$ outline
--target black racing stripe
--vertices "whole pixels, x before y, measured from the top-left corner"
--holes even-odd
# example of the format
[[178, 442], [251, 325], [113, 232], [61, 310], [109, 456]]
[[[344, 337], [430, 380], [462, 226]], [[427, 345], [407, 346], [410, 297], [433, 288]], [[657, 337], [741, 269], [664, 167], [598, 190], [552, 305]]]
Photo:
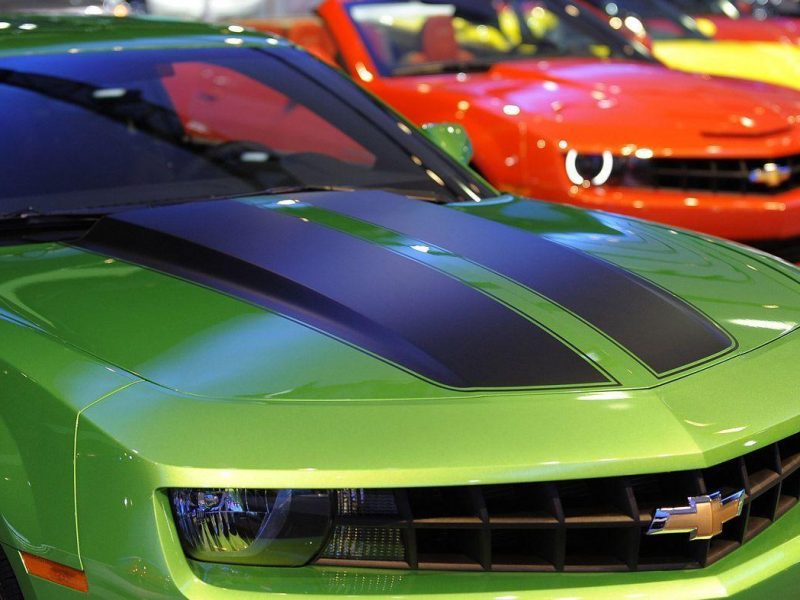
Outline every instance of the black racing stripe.
[[82, 247], [129, 261], [223, 291], [301, 321], [432, 380], [455, 388], [524, 387], [609, 382], [596, 368], [549, 333], [502, 304], [455, 279], [387, 249], [323, 226], [237, 201], [217, 201], [138, 210], [105, 217], [77, 244]]
[[308, 199], [312, 204], [395, 231], [455, 253], [485, 266], [530, 288], [573, 312], [619, 343], [657, 374], [664, 374], [717, 354], [732, 346], [732, 340], [719, 328], [695, 308], [644, 279], [600, 259], [520, 229], [451, 208], [383, 192], [371, 193], [335, 193], [315, 196]]

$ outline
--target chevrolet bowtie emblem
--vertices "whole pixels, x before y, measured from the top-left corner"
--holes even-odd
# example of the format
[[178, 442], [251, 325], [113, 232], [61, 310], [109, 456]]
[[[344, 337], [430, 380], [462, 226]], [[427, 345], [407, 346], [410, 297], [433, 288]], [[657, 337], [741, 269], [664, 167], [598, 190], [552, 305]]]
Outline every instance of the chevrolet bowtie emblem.
[[657, 509], [647, 534], [651, 535], [677, 533], [690, 533], [690, 540], [702, 540], [709, 539], [721, 533], [723, 524], [739, 516], [743, 508], [745, 489], [723, 498], [719, 491], [708, 495], [687, 498], [690, 506]]
[[791, 167], [785, 166], [781, 166], [774, 163], [767, 163], [761, 168], [750, 171], [748, 178], [751, 183], [761, 184], [771, 188], [777, 187], [790, 179], [792, 175]]

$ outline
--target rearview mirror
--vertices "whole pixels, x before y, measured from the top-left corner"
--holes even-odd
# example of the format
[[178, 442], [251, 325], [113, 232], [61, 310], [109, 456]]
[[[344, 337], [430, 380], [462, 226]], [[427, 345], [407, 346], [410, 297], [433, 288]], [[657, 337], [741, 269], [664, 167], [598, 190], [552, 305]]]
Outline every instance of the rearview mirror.
[[429, 123], [422, 126], [423, 133], [435, 144], [450, 156], [459, 162], [468, 166], [473, 156], [473, 150], [472, 143], [465, 129], [460, 125], [452, 123]]

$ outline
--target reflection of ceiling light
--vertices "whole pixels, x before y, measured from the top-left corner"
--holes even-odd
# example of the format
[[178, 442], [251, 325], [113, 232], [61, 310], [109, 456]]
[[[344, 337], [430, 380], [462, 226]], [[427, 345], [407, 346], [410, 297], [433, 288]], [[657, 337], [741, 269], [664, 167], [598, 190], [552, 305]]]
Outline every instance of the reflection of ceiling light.
[[797, 323], [791, 322], [785, 322], [765, 320], [749, 319], [731, 319], [729, 322], [733, 324], [751, 328], [772, 330], [785, 332], [794, 329], [797, 325]]
[[727, 434], [738, 433], [746, 429], [746, 426], [739, 426], [718, 431], [715, 433], [722, 434]]
[[740, 16], [738, 9], [730, 2], [724, 2], [720, 5], [723, 11], [729, 18], [734, 19], [738, 19]]
[[228, 30], [233, 33], [240, 33], [244, 32], [244, 27], [237, 25], [230, 25], [229, 27], [228, 25]]
[[244, 152], [240, 155], [241, 162], [256, 163], [263, 163], [268, 161], [270, 157], [269, 153], [258, 151], [250, 151]]
[[38, 27], [36, 24], [30, 23], [25, 23], [21, 25], [20, 24], [19, 29], [28, 31], [33, 30], [34, 30]]
[[0, 30], [9, 28], [11, 25], [10, 23], [6, 22], [0, 22]]
[[421, 244], [418, 244], [410, 246], [412, 249], [422, 253], [427, 253], [430, 251], [430, 247]]
[[238, 46], [243, 44], [243, 40], [240, 38], [236, 38], [230, 37], [232, 38], [227, 38], [224, 40], [226, 44]]
[[508, 104], [503, 107], [503, 111], [506, 115], [513, 116], [519, 115], [521, 111], [520, 107], [512, 104]]
[[361, 62], [357, 62], [355, 66], [356, 71], [360, 79], [365, 82], [370, 82], [374, 80], [374, 76], [365, 65]]
[[123, 97], [127, 94], [127, 90], [124, 88], [108, 88], [104, 89], [98, 89], [93, 91], [92, 96], [96, 99], [110, 99]]
[[92, 16], [101, 15], [104, 13], [101, 7], [94, 5], [90, 5], [92, 6], [87, 6], [84, 10], [84, 14]]
[[645, 160], [651, 158], [655, 155], [652, 149], [646, 148], [640, 148], [635, 151], [634, 156], [637, 158]]
[[645, 28], [643, 24], [637, 17], [631, 16], [627, 16], [624, 20], [625, 26], [632, 32], [637, 35], [641, 35], [645, 33]]
[[429, 177], [435, 182], [441, 186], [445, 186], [445, 182], [442, 179], [438, 174], [429, 169], [426, 169], [426, 172]]

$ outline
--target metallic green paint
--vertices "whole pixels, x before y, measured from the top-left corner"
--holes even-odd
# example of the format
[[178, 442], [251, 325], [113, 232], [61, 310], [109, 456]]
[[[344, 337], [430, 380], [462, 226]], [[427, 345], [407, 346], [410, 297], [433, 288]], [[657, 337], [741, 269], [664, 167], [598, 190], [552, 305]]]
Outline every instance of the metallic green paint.
[[421, 129], [426, 136], [449, 155], [459, 162], [468, 166], [473, 156], [473, 145], [466, 131], [461, 125], [453, 123], [432, 123], [422, 125]]
[[[15, 551], [25, 550], [87, 571], [91, 598], [255, 598], [294, 595], [312, 599], [336, 596], [501, 599], [646, 597], [672, 599], [793, 597], [800, 573], [800, 506], [795, 508], [751, 542], [705, 570], [644, 573], [442, 573], [319, 568], [274, 569], [192, 563], [182, 553], [164, 491], [167, 487], [400, 487], [558, 480], [699, 468], [718, 463], [800, 431], [800, 332], [800, 270], [748, 249], [622, 217], [507, 197], [451, 207], [530, 231], [628, 269], [694, 304], [738, 341], [736, 350], [674, 376], [659, 379], [603, 334], [560, 306], [474, 262], [390, 231], [305, 204], [279, 205], [273, 196], [247, 201], [331, 227], [427, 264], [553, 330], [620, 382], [600, 389], [455, 390], [436, 385], [297, 322], [213, 290], [114, 259], [56, 243], [0, 246], [0, 377], [3, 407], [0, 429], [0, 540], [29, 597], [63, 599], [87, 596], [25, 574]], [[197, 40], [179, 25], [154, 25], [150, 39], [135, 21], [110, 35], [94, 32], [88, 26], [48, 37], [28, 31], [3, 52], [56, 51], [79, 43], [85, 49], [166, 44], [221, 44], [221, 39]]]
[[[258, 398], [451, 398], [455, 392], [407, 373], [312, 328], [247, 303], [141, 267], [74, 248], [53, 244], [28, 252], [0, 250], [0, 270], [7, 292], [0, 286], [0, 305], [47, 333], [113, 365], [174, 390], [202, 396]], [[736, 339], [739, 353], [750, 351], [794, 329], [800, 321], [800, 301], [794, 281], [753, 257], [748, 264], [726, 246], [712, 247], [692, 234], [676, 232], [610, 215], [592, 214], [562, 206], [505, 198], [460, 209], [519, 226], [598, 256], [633, 271], [676, 293], [710, 316]], [[504, 303], [552, 331], [595, 362], [625, 388], [649, 387], [661, 381], [626, 351], [578, 317], [537, 294], [470, 261], [443, 251], [419, 252], [413, 249], [426, 241], [405, 239], [394, 232], [299, 203], [288, 207], [278, 203], [284, 196], [248, 201], [267, 210], [278, 210], [336, 228], [434, 267]], [[131, 306], [148, 308], [132, 313]]]
[[[223, 47], [234, 34], [226, 27], [156, 18], [123, 19], [114, 17], [68, 18], [53, 16], [15, 14], [3, 15], [0, 11], [0, 21], [10, 24], [4, 31], [0, 48], [0, 56], [8, 55], [98, 51], [175, 47]], [[242, 42], [236, 45], [252, 44], [262, 46], [267, 35], [236, 32], [235, 36]], [[20, 28], [21, 24], [29, 27]]]
[[[264, 588], [295, 593], [308, 584], [324, 595], [332, 577], [340, 593], [376, 589], [371, 581], [403, 582], [398, 593], [458, 593], [476, 580], [475, 598], [493, 597], [479, 591], [486, 576], [350, 573], [309, 567], [285, 573], [245, 571], [247, 585], [225, 580], [240, 567], [194, 566], [208, 583], [199, 583], [184, 558], [160, 489], [177, 486], [323, 487], [377, 487], [472, 484], [580, 478], [698, 468], [725, 460], [799, 431], [797, 355], [800, 315], [795, 270], [767, 257], [629, 219], [509, 198], [471, 207], [453, 207], [526, 228], [626, 267], [684, 296], [724, 326], [738, 340], [738, 351], [663, 383], [607, 338], [562, 308], [475, 263], [432, 247], [422, 253], [411, 248], [424, 242], [305, 204], [277, 204], [282, 197], [248, 199], [265, 210], [278, 210], [334, 228], [420, 260], [546, 324], [611, 372], [623, 385], [601, 388], [492, 392], [453, 391], [422, 380], [296, 322], [219, 293], [127, 263], [58, 244], [0, 248], [0, 306], [11, 318], [0, 322], [9, 332], [2, 341], [23, 335], [74, 358], [102, 357], [109, 368], [90, 382], [72, 376], [66, 421], [78, 419], [76, 450], [77, 512], [81, 560], [99, 597], [141, 588], [168, 598], [180, 580], [193, 597], [226, 597], [218, 585], [236, 588], [230, 598]], [[545, 598], [542, 586], [629, 585], [651, 581], [654, 589], [695, 598], [725, 588], [724, 577], [737, 578], [715, 565], [709, 573], [569, 576], [497, 576], [486, 583]], [[21, 370], [39, 381], [60, 363], [37, 350]], [[53, 548], [67, 550], [75, 565], [74, 528], [52, 526]], [[767, 533], [780, 536], [797, 519], [797, 508]], [[719, 564], [750, 564], [750, 545]], [[38, 542], [42, 532], [27, 524], [24, 515], [14, 527]], [[47, 474], [70, 469], [49, 460], [36, 466]], [[13, 345], [2, 354], [20, 361]], [[18, 456], [38, 457], [28, 445]]]

